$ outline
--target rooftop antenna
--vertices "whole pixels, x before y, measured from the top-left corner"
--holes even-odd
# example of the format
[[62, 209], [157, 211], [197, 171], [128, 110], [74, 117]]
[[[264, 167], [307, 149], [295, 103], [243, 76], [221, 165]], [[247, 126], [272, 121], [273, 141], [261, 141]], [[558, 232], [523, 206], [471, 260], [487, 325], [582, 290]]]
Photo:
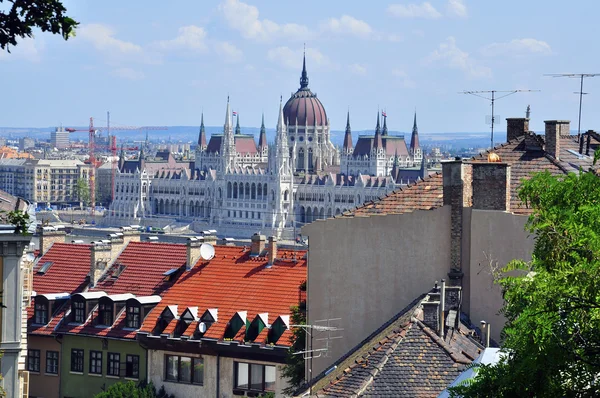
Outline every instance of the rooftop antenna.
[[[538, 92], [541, 90], [508, 90], [504, 91], [494, 90], [485, 90], [483, 91], [463, 91], [458, 93], [463, 94], [467, 94], [483, 98], [491, 102], [491, 107], [492, 113], [489, 122], [491, 125], [491, 145], [490, 149], [494, 149], [494, 124], [497, 124], [495, 116], [495, 101], [506, 97], [519, 92]], [[502, 93], [502, 95], [496, 98], [496, 93]]]
[[583, 92], [583, 86], [584, 78], [588, 77], [591, 78], [600, 75], [599, 73], [564, 73], [560, 74], [547, 74], [544, 76], [557, 77], [580, 78], [580, 92], [574, 92], [575, 94], [579, 94], [579, 103], [578, 126], [578, 133], [577, 137], [580, 138], [581, 117], [582, 105], [582, 101], [583, 95], [588, 93]]

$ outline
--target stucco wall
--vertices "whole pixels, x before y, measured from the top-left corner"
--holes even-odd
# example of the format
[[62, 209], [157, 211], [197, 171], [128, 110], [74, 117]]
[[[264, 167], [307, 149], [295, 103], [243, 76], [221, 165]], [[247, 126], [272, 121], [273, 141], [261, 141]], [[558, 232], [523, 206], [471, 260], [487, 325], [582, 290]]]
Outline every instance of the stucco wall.
[[[343, 318], [334, 325], [345, 329], [334, 334], [344, 337], [331, 341], [328, 356], [313, 359], [313, 375], [320, 373], [420, 295], [430, 289], [435, 281], [445, 277], [450, 268], [450, 208], [448, 206], [429, 211], [420, 211], [398, 215], [330, 219], [326, 221], [318, 221], [303, 228], [302, 233], [309, 236], [308, 287], [308, 323], [329, 318]], [[321, 348], [324, 343], [314, 341], [314, 348]]]
[[[160, 350], [148, 350], [149, 360], [149, 378], [157, 388], [164, 386], [167, 393], [176, 395], [174, 397], [217, 397], [217, 356], [203, 355], [204, 363], [204, 380], [203, 385], [198, 385], [172, 382], [164, 380], [165, 374], [165, 355], [176, 355], [192, 357], [201, 357], [201, 355], [180, 353]], [[234, 397], [233, 393], [234, 383], [233, 377], [235, 359], [226, 357], [220, 357], [219, 376], [220, 380], [218, 398], [229, 398]], [[283, 366], [267, 362], [240, 360], [240, 362], [253, 363], [277, 366], [276, 373], [277, 380], [276, 389], [276, 396], [282, 396], [282, 391], [287, 385], [281, 374]]]
[[494, 339], [499, 341], [500, 333], [505, 321], [504, 317], [498, 314], [503, 302], [499, 285], [494, 285], [490, 269], [490, 260], [495, 264], [502, 267], [515, 258], [530, 261], [534, 243], [534, 237], [530, 235], [523, 229], [528, 217], [497, 211], [471, 210], [470, 242], [470, 269], [465, 272], [465, 280], [468, 276], [468, 291], [469, 301], [468, 312], [473, 323], [479, 324], [480, 319], [492, 324], [491, 334]]
[[[117, 382], [127, 381], [124, 377], [107, 376], [108, 354], [110, 352], [120, 353], [120, 361], [125, 362], [127, 354], [139, 355], [139, 371], [140, 379], [145, 379], [146, 375], [146, 351], [139, 345], [137, 341], [128, 341], [97, 338], [81, 336], [65, 335], [63, 339], [61, 356], [62, 362], [60, 365], [61, 379], [61, 396], [65, 396], [77, 398], [85, 398], [92, 397]], [[83, 374], [78, 374], [70, 372], [71, 366], [71, 349], [84, 349], [84, 370]], [[94, 375], [89, 373], [90, 350], [102, 351], [102, 375]], [[107, 341], [107, 345], [103, 347], [103, 340]]]
[[[41, 398], [44, 397], [50, 398], [59, 396], [61, 361], [62, 363], [61, 346], [52, 336], [45, 337], [30, 335], [28, 337], [28, 349], [36, 349], [40, 350], [40, 372], [36, 373], [30, 372], [30, 377], [29, 396]], [[50, 374], [46, 373], [46, 351], [55, 351], [59, 352], [59, 374]]]

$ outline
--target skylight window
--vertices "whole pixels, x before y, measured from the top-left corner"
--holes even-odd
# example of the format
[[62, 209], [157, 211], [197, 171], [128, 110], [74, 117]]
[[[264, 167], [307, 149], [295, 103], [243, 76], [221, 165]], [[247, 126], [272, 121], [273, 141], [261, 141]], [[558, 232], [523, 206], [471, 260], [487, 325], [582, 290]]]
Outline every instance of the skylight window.
[[49, 261], [47, 262], [46, 262], [41, 266], [37, 272], [39, 274], [45, 274], [53, 264], [53, 262]]

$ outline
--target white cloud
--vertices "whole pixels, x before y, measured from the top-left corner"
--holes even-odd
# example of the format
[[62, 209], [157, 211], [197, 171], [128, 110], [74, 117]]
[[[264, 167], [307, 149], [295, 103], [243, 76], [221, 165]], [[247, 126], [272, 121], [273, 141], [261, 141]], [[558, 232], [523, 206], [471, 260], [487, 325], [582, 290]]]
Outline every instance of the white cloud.
[[25, 38], [17, 41], [17, 46], [10, 46], [10, 54], [5, 50], [0, 50], [0, 61], [25, 60], [36, 63], [41, 60], [40, 51], [34, 38]]
[[214, 43], [213, 47], [216, 53], [222, 56], [225, 60], [225, 61], [233, 63], [241, 61], [243, 57], [242, 51], [232, 44], [228, 42], [219, 42]]
[[465, 5], [463, 0], [449, 0], [447, 6], [447, 11], [448, 15], [455, 16], [462, 18], [466, 18], [468, 16], [467, 9], [466, 5]]
[[114, 37], [115, 31], [109, 26], [101, 24], [87, 24], [80, 26], [77, 30], [77, 39], [82, 39], [91, 42], [94, 47], [98, 50], [112, 53], [127, 54], [141, 54], [143, 51], [141, 47], [133, 43], [121, 40]]
[[392, 4], [388, 6], [387, 11], [393, 16], [403, 18], [417, 18], [436, 19], [441, 17], [442, 15], [435, 7], [428, 2], [424, 2], [420, 4]]
[[481, 51], [484, 56], [520, 56], [533, 54], [538, 55], [548, 55], [552, 54], [552, 50], [550, 46], [547, 42], [531, 38], [525, 38], [521, 39], [515, 39], [508, 42], [498, 43], [493, 43], [486, 46]]
[[463, 71], [468, 77], [475, 78], [482, 78], [491, 77], [492, 73], [490, 68], [483, 66], [478, 63], [466, 52], [457, 47], [455, 38], [450, 35], [444, 42], [440, 43], [439, 47], [435, 50], [426, 58], [425, 62], [429, 64], [442, 63], [451, 68]]
[[131, 80], [140, 80], [145, 78], [145, 76], [143, 72], [134, 70], [134, 69], [124, 67], [126, 68], [118, 68], [113, 71], [113, 75], [126, 79]]
[[[276, 48], [270, 49], [267, 54], [268, 59], [290, 69], [298, 69], [301, 67], [302, 55], [302, 50], [295, 51], [286, 46], [282, 46]], [[318, 66], [330, 66], [331, 64], [328, 58], [319, 51], [309, 47], [306, 51], [307, 64]]]
[[367, 73], [367, 68], [363, 65], [357, 64], [353, 64], [349, 66], [349, 70], [354, 74], [359, 75], [366, 75]]
[[260, 41], [269, 41], [280, 35], [293, 39], [304, 40], [312, 36], [311, 32], [306, 26], [297, 24], [285, 24], [281, 25], [267, 19], [259, 19], [259, 12], [257, 7], [245, 3], [238, 0], [224, 0], [219, 6], [219, 8], [231, 28], [239, 31], [244, 38]]
[[160, 41], [155, 44], [159, 49], [166, 50], [185, 50], [197, 52], [203, 52], [207, 50], [206, 37], [206, 32], [204, 28], [193, 25], [180, 27], [178, 30], [178, 35], [173, 39]]
[[393, 76], [399, 80], [402, 84], [405, 87], [409, 88], [413, 88], [417, 85], [415, 83], [404, 70], [398, 68], [394, 68], [391, 72]]
[[373, 30], [369, 24], [364, 21], [360, 20], [348, 15], [344, 15], [339, 18], [331, 18], [325, 22], [322, 26], [324, 30], [338, 34], [346, 34], [364, 38], [369, 37], [373, 32]]

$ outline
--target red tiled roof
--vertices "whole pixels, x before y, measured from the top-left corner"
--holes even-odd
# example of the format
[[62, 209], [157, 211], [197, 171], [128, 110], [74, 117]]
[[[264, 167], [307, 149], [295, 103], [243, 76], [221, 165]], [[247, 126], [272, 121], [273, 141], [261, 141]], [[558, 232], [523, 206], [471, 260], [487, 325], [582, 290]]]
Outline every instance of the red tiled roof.
[[[66, 292], [71, 294], [81, 291], [85, 284], [85, 279], [90, 270], [91, 253], [89, 244], [54, 243], [50, 248], [38, 261], [33, 270], [33, 290], [38, 294], [59, 293]], [[47, 271], [43, 274], [38, 273], [41, 267], [48, 262], [53, 263]]]
[[[271, 268], [267, 268], [267, 261], [266, 257], [256, 258], [250, 257], [250, 252], [241, 247], [227, 246], [215, 246], [216, 252], [213, 260], [198, 263], [192, 270], [182, 275], [174, 285], [165, 292], [163, 299], [146, 318], [140, 331], [152, 333], [162, 312], [167, 305], [178, 305], [178, 317], [189, 307], [198, 306], [198, 316], [202, 315], [208, 308], [218, 308], [218, 321], [209, 328], [203, 337], [222, 340], [227, 324], [237, 311], [247, 311], [247, 319], [250, 323], [259, 313], [268, 313], [268, 322], [272, 323], [279, 315], [289, 315], [291, 306], [298, 305], [300, 300], [299, 286], [307, 277], [305, 251], [294, 252], [283, 250], [278, 251], [279, 258]], [[277, 345], [288, 345], [289, 330], [278, 339]], [[162, 333], [174, 333], [177, 321], [172, 320]], [[243, 326], [234, 339], [243, 340], [245, 330]], [[254, 342], [263, 342], [266, 335], [262, 332]], [[190, 325], [185, 333], [191, 335], [195, 329]]]

